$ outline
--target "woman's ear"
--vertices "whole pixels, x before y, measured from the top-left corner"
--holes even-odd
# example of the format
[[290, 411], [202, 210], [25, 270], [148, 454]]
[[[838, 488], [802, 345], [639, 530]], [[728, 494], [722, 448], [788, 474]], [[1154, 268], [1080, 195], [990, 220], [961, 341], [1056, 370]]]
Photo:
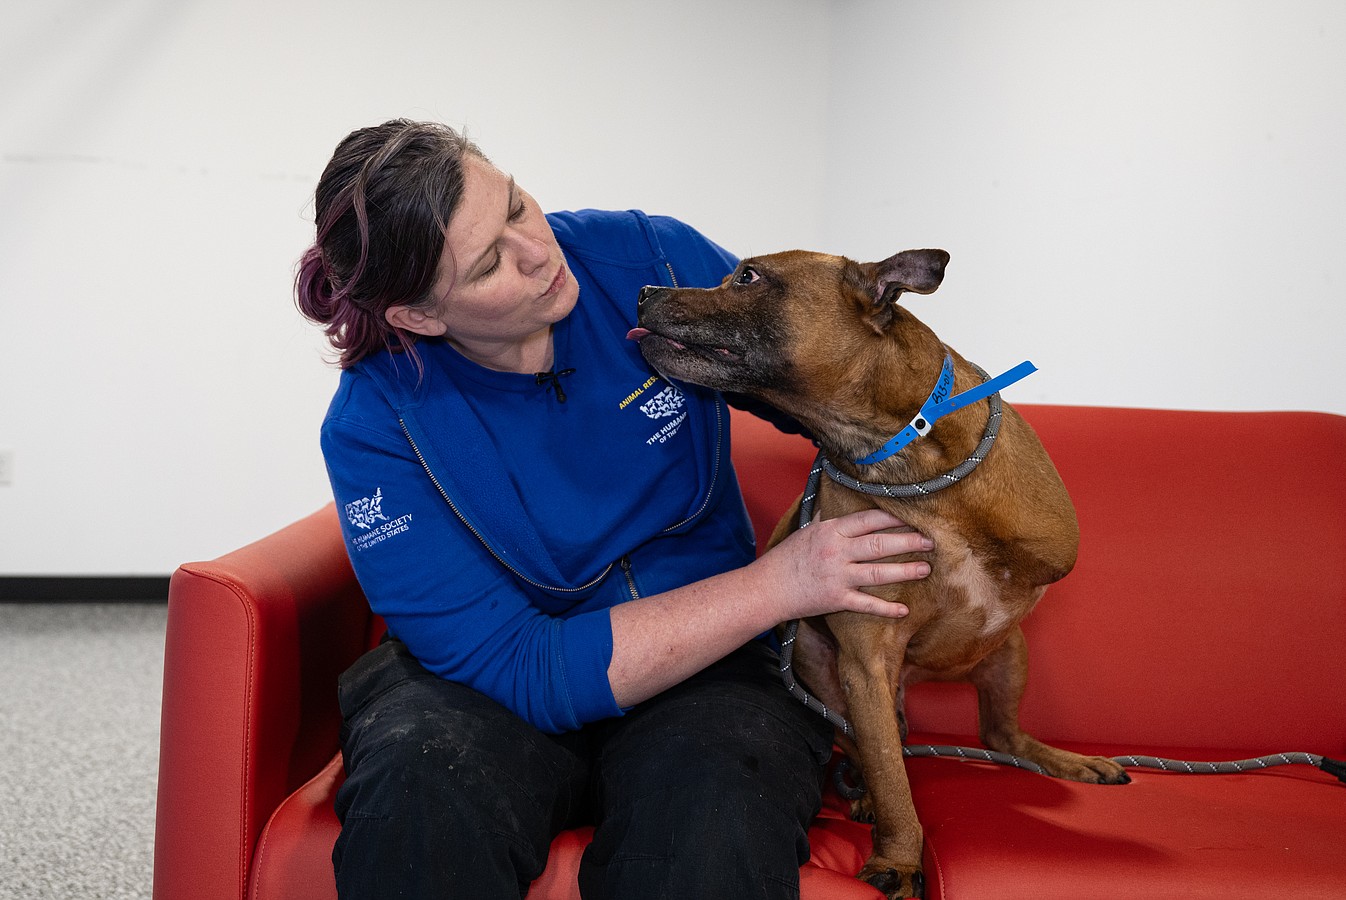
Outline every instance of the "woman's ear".
[[385, 320], [395, 328], [427, 337], [440, 337], [447, 331], [447, 325], [439, 319], [433, 310], [403, 305], [394, 305], [385, 310]]

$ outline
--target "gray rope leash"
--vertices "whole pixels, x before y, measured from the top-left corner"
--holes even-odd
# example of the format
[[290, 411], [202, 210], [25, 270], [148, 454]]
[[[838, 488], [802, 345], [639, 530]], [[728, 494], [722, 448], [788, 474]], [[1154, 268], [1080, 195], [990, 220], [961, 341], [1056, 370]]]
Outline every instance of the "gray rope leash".
[[[1144, 755], [1129, 755], [1110, 757], [1113, 761], [1126, 768], [1146, 768], [1190, 774], [1235, 774], [1288, 765], [1311, 765], [1331, 774], [1346, 784], [1346, 764], [1315, 754], [1300, 752], [1287, 752], [1240, 760], [1212, 762], [1183, 761]], [[904, 756], [915, 757], [956, 758], [991, 762], [1023, 769], [1045, 775], [1049, 773], [1038, 764], [1014, 755], [977, 748], [937, 745], [913, 745], [904, 748]]]
[[1346, 764], [1317, 754], [1298, 752], [1286, 752], [1242, 760], [1215, 762], [1192, 762], [1140, 755], [1112, 757], [1114, 761], [1127, 768], [1149, 768], [1193, 774], [1233, 774], [1286, 765], [1311, 765], [1333, 775], [1346, 785]]
[[[1300, 752], [1287, 752], [1240, 760], [1213, 762], [1184, 761], [1143, 755], [1112, 756], [1113, 761], [1127, 769], [1146, 768], [1185, 774], [1236, 774], [1289, 765], [1311, 765], [1335, 777], [1346, 785], [1346, 763], [1316, 754]], [[979, 748], [943, 745], [911, 745], [903, 747], [903, 756], [910, 758], [944, 758], [988, 762], [1022, 769], [1050, 777], [1049, 772], [1036, 763], [1017, 756]], [[854, 767], [843, 757], [832, 775], [837, 792], [845, 799], [855, 801], [867, 793], [864, 784], [848, 782], [848, 774]]]
[[785, 625], [785, 634], [781, 641], [780, 660], [780, 671], [787, 690], [808, 708], [824, 718], [837, 729], [847, 736], [853, 739], [855, 735], [852, 727], [848, 720], [809, 693], [795, 678], [792, 667], [793, 645], [796, 639], [799, 620], [793, 620]]
[[[924, 496], [957, 483], [969, 474], [987, 457], [998, 435], [1003, 412], [1000, 397], [998, 393], [989, 396], [990, 414], [981, 441], [968, 459], [947, 473], [916, 484], [889, 485], [860, 482], [836, 469], [821, 449], [809, 474], [801, 504], [798, 526], [801, 530], [810, 524], [823, 472], [846, 488], [869, 495], [899, 498]], [[1288, 765], [1312, 765], [1346, 783], [1346, 763], [1316, 754], [1300, 752], [1288, 752], [1241, 760], [1211, 762], [1183, 761], [1143, 755], [1118, 756], [1111, 759], [1125, 768], [1145, 768], [1190, 774], [1234, 774]], [[809, 693], [794, 675], [792, 661], [799, 621], [786, 622], [780, 650], [780, 670], [784, 684], [791, 694], [808, 708], [822, 716], [839, 731], [851, 739], [855, 738], [854, 728], [847, 719]], [[980, 748], [940, 745], [911, 745], [903, 747], [903, 757], [924, 758], [952, 758], [995, 763], [1047, 775], [1051, 774], [1038, 764], [1018, 756]], [[854, 800], [865, 794], [864, 786], [847, 784], [845, 773], [852, 767], [844, 758], [833, 776], [838, 791], [845, 799]], [[988, 376], [984, 371], [974, 366], [985, 380]]]

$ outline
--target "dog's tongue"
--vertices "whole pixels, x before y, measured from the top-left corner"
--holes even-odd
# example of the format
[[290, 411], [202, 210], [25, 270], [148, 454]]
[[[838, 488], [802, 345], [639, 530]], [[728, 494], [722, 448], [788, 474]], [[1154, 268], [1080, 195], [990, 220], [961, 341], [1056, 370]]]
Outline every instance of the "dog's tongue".
[[648, 329], [637, 327], [630, 330], [626, 336], [627, 340], [638, 341], [652, 333]]

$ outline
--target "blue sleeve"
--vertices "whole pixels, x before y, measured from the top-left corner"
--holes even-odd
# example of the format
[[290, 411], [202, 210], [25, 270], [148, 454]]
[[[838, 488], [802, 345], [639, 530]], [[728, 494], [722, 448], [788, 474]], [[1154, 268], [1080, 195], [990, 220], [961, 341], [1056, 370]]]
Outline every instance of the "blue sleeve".
[[534, 606], [523, 589], [456, 516], [418, 461], [390, 408], [387, 423], [370, 423], [367, 416], [330, 414], [323, 428], [322, 445], [351, 561], [371, 608], [385, 619], [390, 630], [431, 673], [481, 691], [545, 732], [555, 733], [575, 729], [587, 722], [620, 714], [606, 674], [612, 653], [612, 634], [608, 609], [595, 610], [566, 618], [551, 616]]

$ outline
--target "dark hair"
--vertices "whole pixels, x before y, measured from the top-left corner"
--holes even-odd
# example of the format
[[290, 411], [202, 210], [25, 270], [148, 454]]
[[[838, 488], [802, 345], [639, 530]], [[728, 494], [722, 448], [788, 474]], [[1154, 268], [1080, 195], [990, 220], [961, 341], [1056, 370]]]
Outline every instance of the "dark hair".
[[429, 306], [437, 300], [431, 295], [447, 227], [462, 195], [464, 154], [486, 159], [478, 147], [461, 134], [445, 125], [399, 119], [353, 132], [340, 142], [320, 179], [315, 194], [316, 240], [300, 259], [295, 285], [296, 303], [303, 315], [323, 327], [344, 368], [383, 349], [415, 355], [415, 335], [388, 324], [384, 312], [393, 305]]

